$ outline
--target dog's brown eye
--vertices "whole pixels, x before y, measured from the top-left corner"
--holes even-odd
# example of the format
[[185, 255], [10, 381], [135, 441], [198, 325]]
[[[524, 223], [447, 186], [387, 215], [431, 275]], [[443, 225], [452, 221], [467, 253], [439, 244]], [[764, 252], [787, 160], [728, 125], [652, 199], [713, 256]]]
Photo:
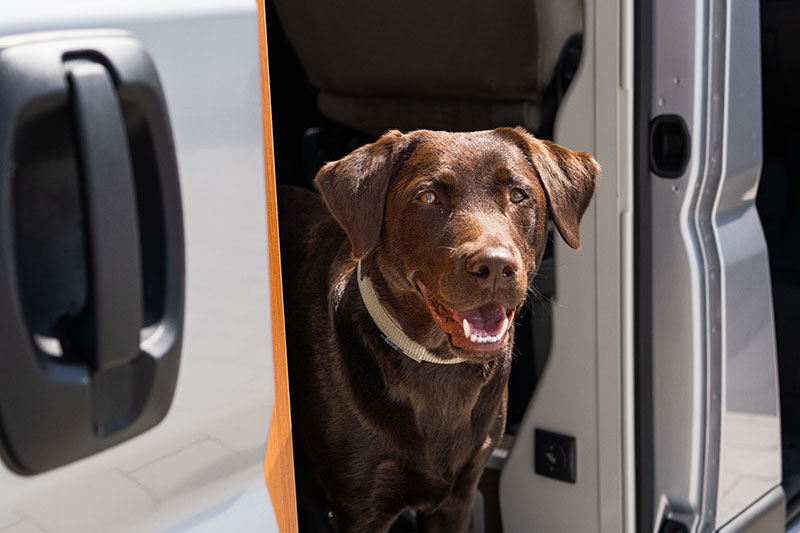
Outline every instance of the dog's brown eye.
[[421, 202], [428, 204], [435, 204], [439, 201], [437, 196], [434, 192], [430, 191], [424, 191], [418, 198]]
[[513, 203], [519, 203], [529, 197], [524, 193], [524, 192], [519, 189], [513, 189], [510, 194], [510, 198]]

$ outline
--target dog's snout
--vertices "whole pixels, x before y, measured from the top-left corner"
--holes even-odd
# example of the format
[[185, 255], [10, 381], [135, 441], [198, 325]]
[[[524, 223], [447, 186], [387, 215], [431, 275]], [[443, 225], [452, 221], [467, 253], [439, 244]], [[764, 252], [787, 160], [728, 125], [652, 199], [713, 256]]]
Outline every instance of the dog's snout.
[[484, 288], [498, 288], [508, 285], [513, 282], [519, 269], [519, 265], [513, 254], [509, 249], [497, 247], [498, 248], [485, 248], [477, 252], [468, 258], [467, 263], [467, 272], [477, 280], [479, 285]]

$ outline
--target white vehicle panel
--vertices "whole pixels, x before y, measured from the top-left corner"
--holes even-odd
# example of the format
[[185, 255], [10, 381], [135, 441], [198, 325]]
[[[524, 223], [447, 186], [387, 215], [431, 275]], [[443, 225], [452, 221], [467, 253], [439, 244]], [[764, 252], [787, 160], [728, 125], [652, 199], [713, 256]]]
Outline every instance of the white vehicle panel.
[[262, 130], [257, 5], [249, 1], [190, 1], [118, 3], [85, 1], [71, 2], [30, 1], [5, 5], [0, 20], [0, 37], [23, 33], [66, 29], [111, 28], [129, 31], [143, 43], [158, 69], [169, 111], [178, 161], [184, 213], [186, 262], [186, 307], [180, 372], [173, 403], [165, 419], [151, 430], [113, 448], [44, 474], [27, 478], [0, 467], [0, 531], [93, 531], [218, 529], [278, 531], [264, 480], [264, 457], [274, 398]]

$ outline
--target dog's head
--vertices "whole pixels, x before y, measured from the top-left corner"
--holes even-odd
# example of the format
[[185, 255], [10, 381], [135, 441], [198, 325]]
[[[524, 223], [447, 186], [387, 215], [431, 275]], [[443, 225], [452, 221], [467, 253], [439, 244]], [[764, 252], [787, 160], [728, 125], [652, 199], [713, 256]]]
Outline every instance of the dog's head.
[[315, 181], [330, 211], [349, 236], [354, 258], [363, 258], [373, 253], [394, 300], [407, 312], [406, 325], [412, 336], [433, 350], [451, 349], [467, 359], [483, 360], [506, 352], [515, 311], [522, 305], [547, 241], [548, 212], [562, 237], [572, 248], [580, 248], [579, 223], [595, 189], [599, 167], [591, 155], [575, 152], [536, 138], [521, 128], [501, 128], [489, 131], [457, 133], [418, 130], [407, 134], [391, 130], [374, 143], [360, 148], [343, 159], [323, 166]]

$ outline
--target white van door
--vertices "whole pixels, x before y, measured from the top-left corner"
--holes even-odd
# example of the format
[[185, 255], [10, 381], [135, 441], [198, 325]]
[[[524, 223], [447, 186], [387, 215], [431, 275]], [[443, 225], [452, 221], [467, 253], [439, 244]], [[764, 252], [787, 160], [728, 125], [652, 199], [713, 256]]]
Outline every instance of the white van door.
[[784, 531], [784, 499], [781, 487], [781, 453], [775, 344], [767, 248], [755, 204], [762, 158], [759, 3], [754, 0], [738, 2], [715, 0], [678, 2], [643, 2], [640, 7], [637, 67], [639, 158], [637, 169], [637, 324], [638, 339], [637, 438], [638, 522], [640, 531]]
[[252, 1], [95, 2], [31, 1], [5, 4], [0, 15], [0, 291], [0, 448], [0, 532], [56, 531], [60, 532], [182, 530], [278, 531], [265, 480], [264, 463], [274, 395], [258, 5]]

